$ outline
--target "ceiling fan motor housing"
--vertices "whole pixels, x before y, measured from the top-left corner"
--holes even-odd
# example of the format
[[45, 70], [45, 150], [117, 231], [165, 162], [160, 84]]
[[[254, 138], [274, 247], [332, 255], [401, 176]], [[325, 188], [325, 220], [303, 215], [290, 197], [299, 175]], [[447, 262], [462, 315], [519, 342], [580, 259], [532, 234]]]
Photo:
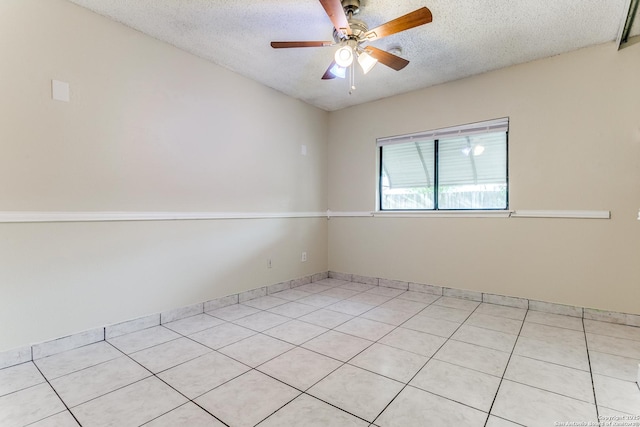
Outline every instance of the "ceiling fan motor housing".
[[[364, 40], [364, 36], [368, 29], [367, 24], [363, 21], [357, 19], [351, 18], [349, 21], [349, 25], [353, 33], [347, 39], [355, 40], [359, 42]], [[334, 27], [333, 33], [333, 37], [337, 44], [343, 40], [340, 35]]]
[[360, 9], [360, 0], [342, 0], [342, 5], [344, 10], [347, 17], [350, 17], [359, 13]]

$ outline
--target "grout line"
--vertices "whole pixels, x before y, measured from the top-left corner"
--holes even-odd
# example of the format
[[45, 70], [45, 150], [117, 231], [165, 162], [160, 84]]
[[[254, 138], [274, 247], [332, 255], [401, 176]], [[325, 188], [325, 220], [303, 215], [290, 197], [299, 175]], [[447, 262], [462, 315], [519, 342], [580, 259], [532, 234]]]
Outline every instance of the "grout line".
[[485, 423], [485, 427], [489, 420], [499, 392], [501, 387], [504, 380], [504, 377], [508, 368], [514, 353], [516, 346], [521, 335], [522, 329], [524, 328], [525, 320], [529, 311], [528, 308], [522, 321], [522, 323], [515, 342], [514, 343], [510, 354], [501, 377], [492, 402], [488, 412], [487, 420]]
[[[82, 425], [76, 417], [74, 413], [72, 412], [67, 404], [62, 398], [59, 394], [58, 392], [53, 386], [49, 380], [40, 369], [35, 362], [32, 361], [32, 362], [36, 368], [45, 380], [46, 382], [53, 391], [69, 413], [72, 417], [78, 424], [79, 426], [83, 426]], [[60, 413], [57, 413], [36, 421], [36, 422], [44, 420], [52, 416], [59, 414]]]
[[591, 381], [592, 388], [594, 400], [594, 404], [596, 412], [596, 420], [600, 420], [599, 412], [595, 387], [595, 384], [593, 374], [593, 370], [591, 364], [589, 348], [589, 344], [588, 342], [586, 329], [584, 323], [584, 318], [582, 319], [583, 327], [583, 334], [584, 336], [588, 363], [589, 367], [589, 373]]

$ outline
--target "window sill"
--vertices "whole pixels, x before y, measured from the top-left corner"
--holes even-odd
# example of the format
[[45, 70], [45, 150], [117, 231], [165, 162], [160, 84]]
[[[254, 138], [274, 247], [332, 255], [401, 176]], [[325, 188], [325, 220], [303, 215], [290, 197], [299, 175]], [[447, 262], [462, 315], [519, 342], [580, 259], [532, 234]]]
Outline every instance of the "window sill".
[[506, 210], [437, 210], [433, 211], [379, 211], [373, 212], [373, 217], [398, 217], [411, 218], [415, 217], [444, 218], [459, 218], [466, 217], [478, 218], [501, 217], [507, 218], [511, 215], [512, 211]]

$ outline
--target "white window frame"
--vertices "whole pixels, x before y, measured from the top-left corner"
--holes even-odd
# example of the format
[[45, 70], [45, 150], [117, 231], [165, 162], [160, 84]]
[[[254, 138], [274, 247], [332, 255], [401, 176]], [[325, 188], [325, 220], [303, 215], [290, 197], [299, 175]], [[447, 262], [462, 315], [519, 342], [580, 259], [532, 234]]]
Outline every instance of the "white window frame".
[[[402, 135], [378, 138], [376, 142], [377, 158], [377, 168], [376, 205], [375, 212], [383, 214], [410, 214], [414, 213], [418, 214], [431, 213], [471, 213], [475, 212], [498, 213], [502, 213], [509, 212], [509, 170], [508, 151], [509, 141], [509, 117], [502, 118], [456, 126]], [[446, 138], [470, 136], [487, 133], [494, 133], [496, 132], [505, 132], [506, 136], [505, 146], [506, 154], [506, 180], [507, 190], [505, 207], [497, 208], [463, 209], [439, 209], [435, 207], [432, 209], [427, 208], [421, 209], [382, 209], [382, 170], [383, 164], [382, 151], [382, 147], [395, 144], [401, 144], [411, 142], [430, 140], [437, 140]]]

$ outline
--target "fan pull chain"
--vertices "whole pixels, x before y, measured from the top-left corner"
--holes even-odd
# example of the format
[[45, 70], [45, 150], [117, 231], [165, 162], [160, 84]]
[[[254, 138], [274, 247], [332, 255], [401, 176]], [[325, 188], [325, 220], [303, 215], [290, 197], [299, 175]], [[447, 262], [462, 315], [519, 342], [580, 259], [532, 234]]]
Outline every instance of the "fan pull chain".
[[352, 95], [354, 90], [356, 90], [355, 81], [355, 60], [350, 66], [349, 74], [350, 80], [350, 86], [349, 95]]

